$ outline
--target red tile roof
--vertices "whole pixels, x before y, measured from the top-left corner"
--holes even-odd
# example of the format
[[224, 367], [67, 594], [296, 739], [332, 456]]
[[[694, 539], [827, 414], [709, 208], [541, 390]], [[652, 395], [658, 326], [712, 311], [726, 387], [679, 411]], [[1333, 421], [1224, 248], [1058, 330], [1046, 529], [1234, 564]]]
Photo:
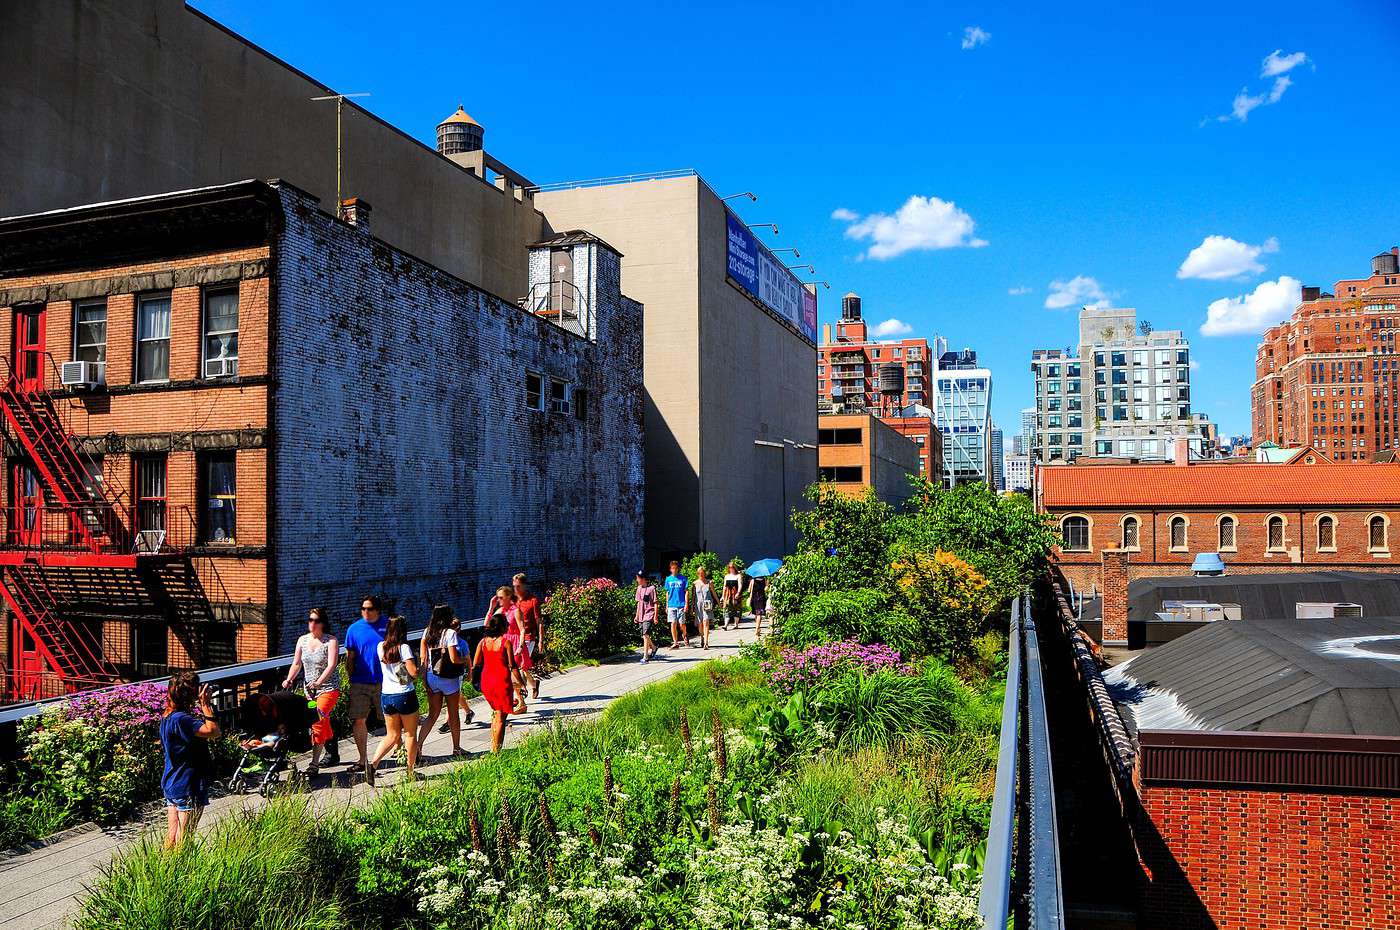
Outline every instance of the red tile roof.
[[1348, 463], [1342, 464], [1322, 463], [1296, 466], [1256, 463], [1230, 464], [1154, 465], [1083, 465], [1047, 466], [1040, 471], [1042, 507], [1055, 511], [1099, 507], [1182, 508], [1221, 506], [1250, 506], [1274, 508], [1368, 506], [1400, 508], [1400, 466], [1392, 464]]

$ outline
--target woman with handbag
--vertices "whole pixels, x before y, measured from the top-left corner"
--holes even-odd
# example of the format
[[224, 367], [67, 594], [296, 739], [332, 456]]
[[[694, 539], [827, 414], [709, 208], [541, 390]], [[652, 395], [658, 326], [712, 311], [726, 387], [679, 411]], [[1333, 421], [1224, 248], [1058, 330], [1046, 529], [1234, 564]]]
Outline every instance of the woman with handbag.
[[[453, 612], [448, 605], [438, 605], [434, 608], [420, 644], [420, 665], [426, 669], [426, 688], [428, 696], [428, 712], [417, 733], [420, 756], [425, 740], [439, 716], [445, 702], [447, 709], [447, 720], [453, 748], [452, 756], [464, 755], [460, 741], [461, 722], [460, 717], [462, 676], [466, 669], [467, 659], [459, 651], [460, 641]], [[467, 706], [467, 723], [472, 721], [472, 711]]]
[[365, 771], [366, 784], [375, 787], [377, 765], [403, 741], [407, 762], [406, 780], [414, 780], [417, 757], [418, 699], [414, 683], [419, 671], [413, 649], [407, 642], [407, 621], [402, 615], [389, 617], [384, 638], [377, 646], [377, 657], [382, 677], [381, 707], [385, 720], [386, 732]]

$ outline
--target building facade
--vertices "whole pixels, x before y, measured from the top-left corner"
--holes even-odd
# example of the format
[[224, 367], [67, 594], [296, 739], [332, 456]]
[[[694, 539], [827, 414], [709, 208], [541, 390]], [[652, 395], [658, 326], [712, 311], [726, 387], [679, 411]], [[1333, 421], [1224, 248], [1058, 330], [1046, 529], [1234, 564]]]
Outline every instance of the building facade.
[[817, 390], [819, 400], [842, 412], [871, 411], [884, 418], [910, 405], [929, 405], [934, 366], [927, 339], [872, 340], [863, 313], [861, 298], [852, 292], [842, 298], [841, 319], [833, 326], [824, 323], [822, 340], [819, 346]]
[[1338, 461], [1372, 461], [1400, 447], [1400, 373], [1395, 335], [1400, 326], [1400, 248], [1374, 256], [1370, 277], [1338, 281], [1329, 294], [1314, 286], [1303, 287], [1300, 303], [1289, 320], [1266, 330], [1256, 355], [1256, 379], [1251, 392], [1252, 436], [1254, 443], [1271, 442], [1284, 447], [1311, 445]]
[[993, 483], [991, 403], [992, 371], [978, 366], [975, 350], [964, 349], [960, 352], [945, 352], [939, 357], [934, 386], [936, 422], [943, 436], [944, 484], [949, 487], [972, 481]]
[[241, 183], [0, 221], [0, 312], [8, 318], [0, 350], [13, 372], [0, 401], [11, 437], [5, 448], [6, 535], [0, 553], [9, 618], [2, 650], [9, 699], [288, 652], [310, 606], [326, 607], [336, 628], [353, 617], [356, 599], [379, 592], [418, 624], [434, 603], [450, 603], [464, 617], [478, 616], [495, 587], [522, 569], [542, 583], [582, 575], [619, 575], [641, 560], [642, 441], [641, 306], [620, 294], [620, 256], [604, 242], [582, 232], [541, 242], [532, 249], [526, 274], [544, 283], [566, 254], [589, 311], [568, 316], [554, 303], [522, 310], [373, 237], [368, 203], [350, 199], [333, 218], [309, 195], [285, 183]]
[[1006, 490], [1014, 492], [1026, 492], [1032, 489], [1032, 463], [1029, 455], [1020, 455], [1014, 454], [1006, 457], [1005, 462]]
[[1056, 558], [1059, 569], [1080, 591], [1103, 590], [1105, 554], [1127, 554], [1126, 583], [1137, 578], [1189, 574], [1196, 555], [1218, 553], [1232, 573], [1350, 569], [1372, 571], [1395, 571], [1400, 544], [1400, 466], [1301, 460], [1284, 464], [1250, 463], [1189, 463], [1183, 454], [1177, 464], [1041, 465], [1035, 474], [1038, 509], [1052, 516], [1063, 541]]
[[1002, 430], [994, 424], [991, 431], [991, 461], [992, 485], [995, 490], [1001, 491], [1006, 489], [1004, 436]]
[[1172, 458], [1175, 438], [1185, 436], [1197, 458], [1205, 454], [1212, 427], [1191, 411], [1189, 343], [1180, 331], [1155, 331], [1145, 324], [1139, 327], [1134, 308], [1083, 308], [1080, 314], [1078, 347], [1033, 350], [1031, 368], [1036, 384], [1035, 428], [1030, 454], [1038, 462], [1072, 461], [1082, 455], [1127, 457], [1145, 461], [1165, 461]]
[[[556, 228], [587, 228], [620, 249], [629, 291], [645, 304], [646, 453], [647, 479], [646, 508], [647, 561], [655, 567], [674, 557], [705, 549], [750, 560], [790, 552], [796, 543], [788, 517], [803, 502], [802, 489], [817, 478], [816, 346], [812, 339], [737, 286], [729, 272], [730, 230], [744, 225], [700, 176], [690, 172], [616, 184], [561, 184], [535, 193], [535, 201]], [[815, 337], [815, 296], [812, 300], [811, 336]], [[801, 288], [789, 272], [783, 282]]]
[[819, 445], [818, 456], [820, 480], [849, 493], [858, 493], [867, 488], [873, 489], [879, 498], [891, 504], [900, 504], [914, 493], [909, 478], [919, 474], [919, 446], [871, 414], [832, 414], [819, 417]]
[[924, 407], [911, 406], [900, 411], [898, 415], [880, 418], [882, 422], [913, 442], [918, 450], [918, 474], [936, 483], [940, 483], [943, 472], [943, 457], [942, 434], [935, 424], [931, 411]]

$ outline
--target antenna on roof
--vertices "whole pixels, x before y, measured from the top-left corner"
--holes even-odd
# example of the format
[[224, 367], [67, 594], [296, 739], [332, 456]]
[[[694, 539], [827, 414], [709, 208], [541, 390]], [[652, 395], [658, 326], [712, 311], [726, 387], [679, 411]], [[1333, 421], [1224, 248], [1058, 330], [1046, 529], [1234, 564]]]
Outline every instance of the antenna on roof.
[[370, 92], [359, 92], [347, 94], [333, 94], [309, 98], [313, 101], [319, 101], [336, 100], [336, 197], [334, 215], [339, 216], [341, 207], [342, 193], [342, 113], [344, 100], [348, 98], [371, 96]]

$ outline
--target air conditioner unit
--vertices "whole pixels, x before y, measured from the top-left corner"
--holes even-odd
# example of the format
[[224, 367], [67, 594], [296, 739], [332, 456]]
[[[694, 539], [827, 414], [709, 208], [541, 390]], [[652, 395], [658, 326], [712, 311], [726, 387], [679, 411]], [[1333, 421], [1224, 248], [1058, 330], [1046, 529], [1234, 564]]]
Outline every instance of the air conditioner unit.
[[68, 361], [61, 364], [61, 380], [63, 385], [75, 387], [93, 387], [105, 384], [105, 363], [85, 361]]
[[238, 358], [225, 358], [207, 359], [204, 363], [204, 379], [216, 379], [236, 376], [238, 372]]
[[1295, 607], [1295, 615], [1297, 619], [1325, 619], [1358, 618], [1363, 616], [1363, 609], [1361, 604], [1342, 602], [1296, 602]]

